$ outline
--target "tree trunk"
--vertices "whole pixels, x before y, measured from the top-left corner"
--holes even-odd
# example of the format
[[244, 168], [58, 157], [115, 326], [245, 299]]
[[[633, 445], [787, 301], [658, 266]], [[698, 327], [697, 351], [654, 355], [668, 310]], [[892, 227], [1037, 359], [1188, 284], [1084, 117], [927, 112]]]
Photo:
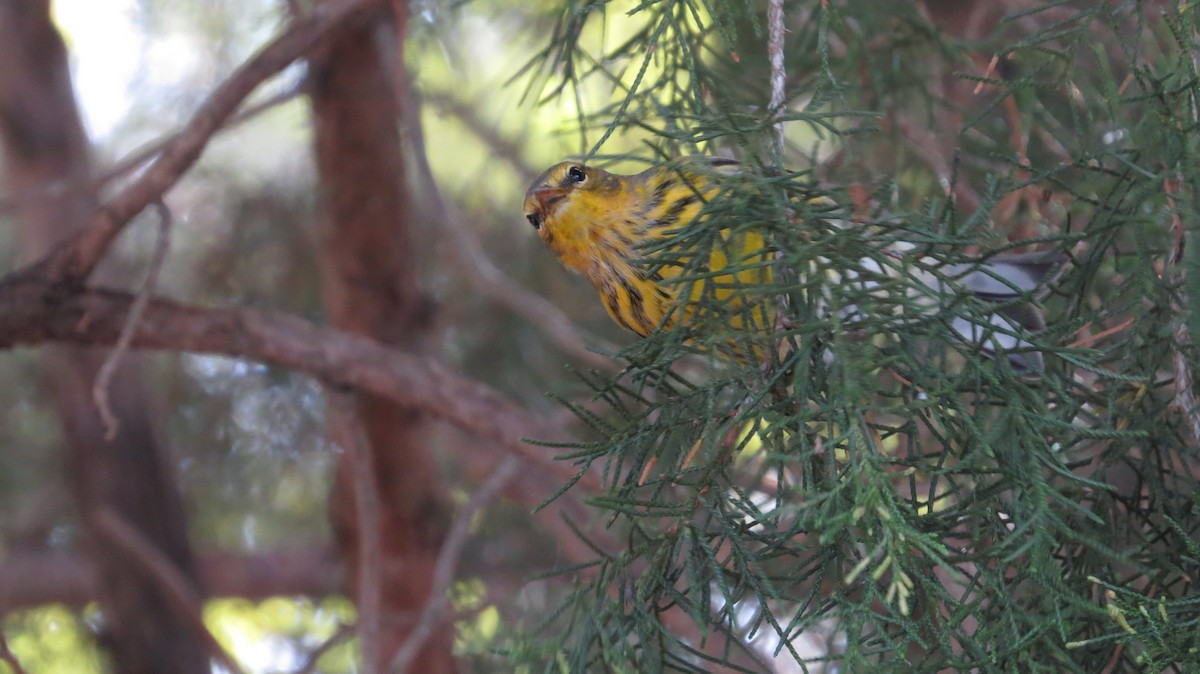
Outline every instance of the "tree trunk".
[[[181, 499], [151, 422], [135, 359], [127, 356], [109, 383], [108, 404], [119, 426], [110, 441], [90, 390], [108, 351], [95, 348], [44, 348], [45, 384], [53, 390], [69, 453], [69, 480], [90, 556], [98, 574], [104, 643], [112, 655], [114, 670], [126, 674], [158, 673], [209, 674], [209, 657], [195, 621], [199, 611], [195, 568], [187, 538]], [[0, 131], [7, 188], [16, 201], [22, 252], [26, 260], [40, 258], [52, 244], [86, 222], [97, 202], [89, 187], [88, 143], [73, 96], [65, 47], [49, 17], [49, 2], [0, 3]], [[171, 581], [183, 578], [193, 605], [181, 605], [178, 593], [167, 589]]]
[[[382, 14], [380, 23], [347, 32], [313, 63], [310, 83], [315, 122], [315, 146], [323, 209], [318, 239], [323, 277], [324, 304], [333, 325], [409, 351], [420, 351], [421, 339], [429, 334], [430, 310], [420, 293], [412, 231], [413, 209], [401, 153], [399, 101], [381, 42], [394, 39], [394, 53], [402, 53], [405, 17]], [[431, 450], [430, 421], [419, 412], [371, 395], [357, 396], [357, 416], [369, 447], [371, 472], [379, 498], [382, 588], [362, 590], [379, 592], [382, 614], [377, 667], [387, 661], [415, 626], [415, 618], [429, 598], [435, 560], [444, 536], [446, 516], [442, 487]], [[354, 495], [353, 451], [341, 456], [332, 508], [352, 586], [357, 588], [363, 547]], [[457, 671], [451, 653], [451, 629], [438, 629], [418, 659], [422, 672], [433, 674]]]

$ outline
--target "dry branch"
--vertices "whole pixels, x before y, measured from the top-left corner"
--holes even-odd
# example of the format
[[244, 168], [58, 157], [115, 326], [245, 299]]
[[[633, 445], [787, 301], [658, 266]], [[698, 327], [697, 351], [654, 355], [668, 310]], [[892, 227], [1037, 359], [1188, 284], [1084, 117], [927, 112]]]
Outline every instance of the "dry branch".
[[243, 670], [237, 662], [222, 646], [205, 626], [202, 616], [203, 597], [185, 573], [165, 554], [141, 533], [136, 526], [111, 509], [103, 509], [93, 515], [97, 527], [107, 538], [109, 542], [125, 550], [161, 589], [175, 611], [194, 632], [208, 650], [210, 656], [225, 670], [234, 674], [242, 674]]
[[291, 27], [244, 64], [210, 94], [194, 113], [189, 121], [138, 178], [101, 205], [85, 228], [60, 245], [36, 266], [43, 278], [56, 279], [71, 284], [81, 284], [91, 273], [118, 234], [130, 220], [164, 195], [197, 160], [213, 135], [222, 128], [249, 94], [263, 82], [310, 52], [328, 36], [356, 22], [368, 19], [380, 4], [379, 0], [347, 0], [323, 4], [312, 12], [292, 22]]
[[[282, 312], [241, 308], [202, 308], [160, 299], [149, 300], [132, 339], [133, 348], [217, 354], [250, 359], [306, 373], [332, 385], [361, 389], [428, 413], [516, 455], [546, 465], [551, 452], [522, 442], [522, 438], [552, 438], [560, 432], [487, 386], [455, 374], [439, 364], [384, 347], [373, 340], [317, 325]], [[135, 299], [131, 293], [102, 289], [72, 291], [27, 275], [0, 283], [0, 349], [55, 341], [89, 345], [114, 345]], [[547, 464], [562, 478], [571, 479], [577, 472], [564, 464]], [[599, 491], [598, 479], [584, 474], [581, 484], [591, 491]]]
[[358, 549], [355, 597], [358, 615], [356, 627], [362, 654], [361, 663], [364, 674], [375, 674], [378, 670], [382, 614], [383, 556], [381, 541], [381, 500], [372, 460], [370, 443], [362, 423], [354, 396], [346, 392], [326, 391], [326, 411], [332, 437], [346, 454], [352, 468], [353, 494], [356, 511], [354, 521], [357, 528]]
[[[230, 596], [244, 598], [252, 601], [280, 595], [297, 595], [319, 597], [340, 593], [342, 572], [334, 550], [325, 546], [269, 551], [252, 554], [216, 551], [197, 554], [197, 566], [201, 584], [211, 597]], [[11, 552], [0, 560], [0, 613], [53, 603], [79, 607], [97, 600], [101, 582], [92, 564], [82, 555], [59, 551], [33, 552]]]
[[458, 564], [462, 557], [474, 517], [493, 500], [519, 467], [518, 460], [508, 456], [497, 469], [471, 497], [457, 515], [438, 557], [435, 570], [433, 590], [416, 627], [405, 642], [393, 657], [387, 672], [408, 672], [413, 660], [422, 649], [426, 640], [437, 630], [446, 628], [443, 622], [450, 601], [449, 592]]
[[[166, 148], [176, 142], [183, 132], [177, 130], [151, 141], [127, 154], [106, 167], [85, 186], [65, 181], [51, 184], [42, 189], [0, 198], [0, 216], [6, 216], [17, 212], [21, 206], [31, 201], [61, 199], [70, 189], [83, 189], [89, 193], [98, 193], [106, 186], [138, 170], [153, 160]], [[227, 130], [250, 121], [296, 98], [301, 92], [302, 86], [296, 85], [244, 108], [228, 119], [220, 130]]]
[[159, 224], [159, 235], [150, 264], [129, 313], [116, 345], [103, 362], [95, 378], [92, 389], [93, 397], [105, 427], [105, 439], [109, 442], [115, 441], [120, 423], [111, 410], [108, 398], [108, 388], [120, 361], [129, 348], [133, 332], [156, 285], [158, 275], [165, 260], [170, 240], [171, 215], [169, 210], [163, 203], [159, 202], [160, 219]]
[[0, 661], [8, 665], [14, 674], [28, 674], [19, 661], [10, 649], [3, 632], [0, 632]]
[[[617, 346], [582, 329], [561, 309], [542, 296], [527, 289], [499, 268], [486, 253], [476, 233], [458, 207], [444, 198], [429, 165], [417, 94], [408, 87], [405, 124], [414, 147], [415, 170], [423, 191], [431, 202], [431, 210], [443, 219], [442, 225], [449, 236], [447, 248], [477, 290], [527, 320], [563, 352], [590, 367], [607, 372], [619, 369], [619, 361], [601, 354], [617, 352]], [[492, 156], [506, 161], [524, 181], [531, 179], [540, 170], [529, 164], [522, 154], [519, 143], [502, 135], [495, 127], [482, 119], [477, 108], [446, 91], [422, 91], [419, 100], [455, 117], [490, 150]]]

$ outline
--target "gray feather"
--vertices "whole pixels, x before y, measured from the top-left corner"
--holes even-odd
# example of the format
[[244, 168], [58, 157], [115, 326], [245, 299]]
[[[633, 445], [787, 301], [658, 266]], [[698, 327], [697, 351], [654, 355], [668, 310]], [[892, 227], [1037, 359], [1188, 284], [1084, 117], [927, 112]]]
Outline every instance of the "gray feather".
[[[1058, 253], [1037, 253], [994, 256], [971, 263], [943, 264], [932, 258], [924, 258], [916, 265], [907, 255], [915, 250], [910, 244], [894, 245], [895, 265], [882, 265], [875, 259], [863, 259], [858, 270], [837, 271], [835, 283], [858, 283], [862, 292], [875, 294], [882, 291], [880, 284], [871, 279], [881, 276], [902, 277], [917, 281], [908, 286], [908, 299], [921, 308], [921, 314], [936, 313], [956, 304], [965, 292], [996, 307], [992, 311], [972, 317], [957, 315], [950, 318], [950, 326], [958, 336], [992, 358], [1002, 353], [1015, 372], [1022, 376], [1039, 374], [1044, 368], [1044, 359], [1031, 342], [1021, 336], [1035, 333], [1045, 328], [1043, 315], [1035, 303], [1060, 270], [1066, 258]], [[856, 305], [841, 308], [841, 316], [854, 320], [864, 318]]]
[[1017, 336], [1024, 333], [1035, 333], [1045, 328], [1044, 318], [1039, 308], [1031, 301], [1019, 302], [1020, 297], [1040, 297], [1062, 267], [1065, 257], [1056, 253], [1033, 253], [992, 257], [978, 263], [948, 265], [943, 268], [945, 275], [953, 279], [953, 284], [985, 301], [998, 305], [994, 311], [976, 320], [955, 316], [951, 322], [952, 328], [968, 343], [978, 345], [982, 352], [992, 357], [1002, 353], [1016, 372], [1021, 375], [1036, 375], [1044, 369], [1044, 358], [1030, 342]]
[[1014, 298], [1022, 294], [1031, 293], [1044, 287], [1061, 267], [1065, 257], [1056, 253], [1034, 253], [1028, 254], [997, 256], [978, 264], [963, 264], [947, 265], [945, 271], [947, 276], [954, 278], [961, 287], [985, 299], [1005, 300]]

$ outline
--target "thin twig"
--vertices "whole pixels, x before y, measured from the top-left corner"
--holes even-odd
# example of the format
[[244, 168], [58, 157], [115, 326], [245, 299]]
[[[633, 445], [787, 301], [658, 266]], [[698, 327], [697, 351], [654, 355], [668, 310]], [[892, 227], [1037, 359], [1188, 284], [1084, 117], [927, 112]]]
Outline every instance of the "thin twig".
[[[771, 94], [769, 106], [771, 115], [778, 117], [782, 115], [785, 96], [786, 73], [784, 66], [784, 46], [785, 36], [783, 0], [769, 0], [767, 15], [768, 25], [768, 52], [771, 70]], [[775, 126], [776, 157], [782, 158], [785, 138], [783, 121], [776, 121]]]
[[1083, 336], [1068, 345], [1071, 349], [1088, 347], [1096, 342], [1115, 333], [1119, 332], [1127, 328], [1134, 322], [1134, 318], [1129, 318], [1100, 332]]
[[[591, 367], [608, 371], [617, 370], [617, 363], [612, 359], [589, 350], [585, 345], [590, 343], [603, 352], [616, 352], [614, 346], [581, 330], [565, 313], [542, 297], [525, 289], [492, 263], [475, 234], [455, 205], [444, 198], [429, 165], [416, 95], [406, 86], [408, 101], [404, 108], [418, 178], [422, 183], [421, 189], [438, 215], [442, 230], [449, 233], [448, 247], [476, 289], [523, 317], [550, 339], [559, 349]], [[480, 135], [483, 141], [495, 140]], [[444, 99], [440, 105], [448, 107]]]
[[954, 167], [957, 157], [949, 158], [943, 151], [943, 146], [936, 133], [925, 127], [915, 123], [898, 110], [889, 115], [889, 119], [902, 139], [908, 142], [917, 157], [924, 161], [935, 174], [945, 196], [953, 197], [956, 203], [966, 212], [972, 212], [979, 208], [982, 200], [978, 192], [964, 182], [954, 180]]
[[[460, 87], [450, 90], [435, 90], [423, 88], [419, 95], [421, 102], [427, 103], [443, 114], [451, 115], [457, 120], [479, 140], [489, 148], [489, 157], [502, 160], [516, 170], [522, 180], [531, 180], [540, 173], [543, 168], [532, 165], [524, 155], [523, 151], [529, 144], [528, 139], [523, 138], [519, 140], [507, 137], [495, 125], [494, 117], [487, 115], [481, 101], [463, 100]], [[417, 113], [419, 108], [412, 112]]]
[[111, 508], [101, 507], [94, 516], [96, 526], [108, 539], [136, 561], [162, 591], [168, 603], [202, 641], [213, 659], [229, 672], [239, 674], [243, 672], [241, 667], [216, 639], [204, 624], [201, 611], [203, 598], [191, 581], [161, 550], [143, 536], [134, 525]]
[[352, 466], [358, 542], [357, 597], [357, 627], [364, 674], [374, 674], [379, 671], [383, 575], [382, 568], [381, 507], [372, 457], [372, 448], [359, 419], [355, 396], [351, 393], [326, 389], [328, 415], [335, 441], [347, 454]]
[[345, 641], [356, 632], [356, 625], [352, 623], [341, 623], [330, 637], [324, 641], [308, 654], [304, 663], [299, 669], [295, 670], [292, 674], [311, 674], [315, 671], [319, 660], [328, 652]]
[[28, 674], [14, 654], [10, 649], [7, 641], [2, 631], [0, 631], [0, 662], [6, 663], [13, 670], [13, 674]]
[[[77, 188], [85, 189], [90, 193], [96, 193], [109, 183], [137, 170], [156, 158], [166, 148], [177, 141], [183, 135], [183, 131], [177, 131], [156, 139], [123, 156], [84, 186], [77, 182], [65, 181], [55, 181], [37, 189], [0, 199], [0, 215], [10, 214], [24, 203], [60, 199], [71, 190]], [[302, 90], [302, 85], [298, 84], [241, 110], [227, 121], [217, 132], [232, 129], [296, 97]]]
[[430, 597], [422, 611], [417, 625], [392, 659], [388, 672], [408, 672], [410, 665], [434, 631], [440, 628], [449, 603], [448, 592], [469, 535], [474, 516], [491, 501], [515, 473], [520, 463], [516, 458], [508, 456], [498, 465], [495, 471], [475, 492], [457, 515], [436, 560]]
[[345, 0], [341, 2], [324, 2], [307, 15], [294, 21], [287, 31], [272, 41], [216, 88], [197, 109], [178, 134], [132, 182], [98, 208], [90, 223], [35, 265], [39, 274], [68, 283], [80, 283], [87, 279], [116, 237], [132, 218], [162, 197], [195, 163], [215, 133], [222, 128], [241, 104], [260, 84], [312, 50], [331, 34], [356, 21], [368, 19], [381, 0]]
[[115, 439], [119, 429], [119, 421], [111, 410], [108, 398], [108, 388], [120, 360], [129, 350], [133, 336], [154, 288], [169, 247], [172, 218], [169, 207], [158, 201], [159, 221], [158, 237], [151, 261], [142, 283], [139, 288], [117, 342], [101, 366], [94, 381], [92, 390], [93, 398], [105, 427], [105, 440], [111, 442]]
[[1188, 424], [1193, 443], [1200, 442], [1200, 407], [1196, 399], [1191, 368], [1184, 351], [1191, 346], [1191, 338], [1185, 313], [1188, 302], [1186, 290], [1186, 277], [1187, 269], [1183, 259], [1188, 237], [1176, 208], [1176, 195], [1179, 190], [1179, 179], [1165, 181], [1164, 189], [1171, 214], [1170, 230], [1173, 242], [1167, 260], [1168, 268], [1176, 269], [1173, 279], [1178, 288], [1178, 299], [1174, 315], [1175, 328], [1172, 349], [1172, 367], [1175, 379], [1175, 405]]
[[[495, 389], [457, 374], [438, 363], [386, 347], [373, 340], [314, 323], [284, 312], [257, 309], [196, 307], [158, 298], [151, 299], [133, 338], [132, 348], [214, 353], [260, 361], [296, 370], [337, 386], [345, 386], [387, 397], [399, 404], [429, 412], [498, 449], [530, 459], [561, 479], [574, 479], [577, 468], [551, 459], [553, 452], [524, 442], [520, 438], [561, 436], [565, 431], [513, 402]], [[64, 295], [61, 286], [35, 277], [20, 277], [0, 285], [0, 349], [19, 345], [59, 341], [79, 344], [114, 345], [134, 297], [126, 292], [87, 287]], [[589, 471], [580, 478], [580, 486], [593, 493], [602, 489], [598, 477]]]

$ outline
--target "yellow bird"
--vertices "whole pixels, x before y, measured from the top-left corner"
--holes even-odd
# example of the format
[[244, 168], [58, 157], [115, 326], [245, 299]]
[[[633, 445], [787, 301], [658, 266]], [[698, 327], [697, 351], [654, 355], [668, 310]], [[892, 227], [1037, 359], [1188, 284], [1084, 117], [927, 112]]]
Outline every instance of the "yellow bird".
[[[647, 258], [646, 247], [664, 241], [700, 215], [704, 205], [718, 193], [716, 173], [736, 170], [738, 162], [727, 159], [706, 159], [656, 166], [634, 175], [619, 175], [578, 162], [562, 162], [549, 168], [531, 183], [524, 200], [524, 215], [561, 263], [591, 281], [613, 321], [643, 337], [680, 319], [680, 290], [690, 289], [681, 313], [686, 324], [694, 321], [706, 283], [681, 282], [688, 256], [676, 255], [678, 263], [653, 265]], [[901, 262], [913, 246], [893, 243], [887, 254], [898, 263], [882, 266], [875, 260], [864, 260], [859, 268], [881, 275], [910, 274], [915, 280], [914, 303], [934, 307], [955, 293], [968, 292], [997, 305], [986, 326], [959, 316], [952, 319], [953, 328], [968, 342], [979, 343], [986, 353], [1004, 352], [1017, 373], [1030, 374], [1042, 371], [1042, 355], [1016, 333], [1038, 331], [1045, 325], [1037, 308], [1014, 300], [1043, 286], [1062, 262], [1055, 254], [998, 255], [970, 264], [941, 264], [922, 257], [918, 266]], [[753, 291], [771, 284], [774, 255], [762, 235], [751, 230], [735, 234], [723, 229], [720, 244], [711, 246], [708, 260], [701, 268], [713, 300], [703, 305], [726, 309], [720, 319], [734, 331], [773, 326], [776, 302], [764, 292]], [[857, 282], [870, 292], [873, 282], [852, 269], [838, 274], [840, 282]], [[855, 313], [857, 308], [842, 308], [843, 316]]]

